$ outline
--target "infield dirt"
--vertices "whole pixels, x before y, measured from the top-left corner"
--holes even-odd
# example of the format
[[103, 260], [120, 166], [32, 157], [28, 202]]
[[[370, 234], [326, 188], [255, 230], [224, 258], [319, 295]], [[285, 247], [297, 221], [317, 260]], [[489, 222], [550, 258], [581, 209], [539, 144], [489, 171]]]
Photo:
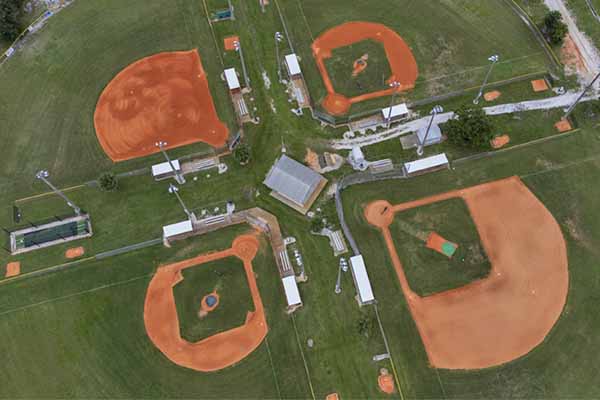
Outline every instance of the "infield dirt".
[[[569, 282], [566, 246], [561, 230], [553, 216], [517, 177], [506, 179], [393, 206], [382, 199], [369, 204], [365, 210], [365, 217], [369, 223], [381, 229], [395, 270], [424, 344], [431, 365], [437, 368], [458, 369], [478, 369], [499, 365], [525, 355], [541, 343], [559, 318], [565, 305]], [[457, 289], [446, 291], [422, 298], [411, 290], [389, 229], [395, 214], [405, 210], [457, 197], [464, 199], [477, 228], [482, 243], [492, 264], [492, 269], [488, 278], [482, 279]]]

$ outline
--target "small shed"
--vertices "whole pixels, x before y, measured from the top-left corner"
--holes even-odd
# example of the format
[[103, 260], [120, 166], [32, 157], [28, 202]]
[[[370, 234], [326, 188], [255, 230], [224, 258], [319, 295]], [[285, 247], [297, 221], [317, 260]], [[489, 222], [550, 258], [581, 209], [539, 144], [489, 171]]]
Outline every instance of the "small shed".
[[302, 306], [302, 302], [296, 280], [294, 275], [283, 277], [282, 282], [283, 286], [288, 306], [288, 311], [292, 311], [297, 308]]
[[235, 68], [230, 68], [225, 70], [224, 69], [224, 73], [227, 84], [230, 91], [237, 91], [241, 90], [241, 86]]
[[184, 234], [194, 231], [193, 230], [192, 222], [190, 220], [186, 220], [181, 222], [169, 225], [163, 226], [163, 239], [167, 239]]
[[407, 175], [417, 175], [438, 170], [449, 167], [449, 162], [444, 152], [440, 154], [414, 161], [405, 163], [404, 168]]
[[[178, 160], [173, 160], [172, 162], [173, 166], [169, 162], [165, 162], [158, 164], [152, 166], [152, 175], [155, 180], [159, 180], [174, 176], [176, 170], [177, 172], [181, 172], [181, 167]], [[175, 171], [174, 172], [173, 167], [174, 167]]]
[[408, 117], [410, 112], [406, 104], [402, 103], [403, 104], [398, 104], [391, 107], [387, 107], [380, 110], [383, 117], [383, 119], [387, 121], [389, 119], [393, 121], [403, 119]]
[[438, 124], [432, 124], [427, 135], [426, 143], [425, 140], [425, 136], [427, 132], [427, 125], [418, 130], [417, 135], [418, 140], [418, 144], [422, 144], [425, 146], [436, 144], [441, 142], [443, 137], [441, 129]]
[[374, 303], [375, 299], [362, 255], [358, 255], [350, 258], [350, 263], [352, 272], [352, 276], [357, 290], [357, 300], [361, 306]]
[[298, 60], [296, 54], [290, 54], [285, 56], [285, 61], [288, 72], [290, 77], [295, 77], [293, 76], [301, 75], [301, 71]]

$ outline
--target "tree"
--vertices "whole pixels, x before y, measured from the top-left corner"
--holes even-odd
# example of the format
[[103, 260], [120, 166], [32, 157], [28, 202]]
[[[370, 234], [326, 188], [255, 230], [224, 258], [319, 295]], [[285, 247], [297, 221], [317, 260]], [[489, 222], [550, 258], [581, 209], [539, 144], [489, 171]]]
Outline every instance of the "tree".
[[462, 146], [474, 148], [490, 147], [490, 142], [493, 138], [493, 124], [491, 118], [480, 108], [469, 108], [463, 104], [455, 113], [455, 118], [449, 121], [445, 125], [444, 130], [450, 142]]
[[114, 174], [110, 172], [104, 172], [106, 173], [102, 173], [98, 179], [100, 189], [103, 191], [108, 191], [106, 192], [114, 191], [118, 189], [118, 180], [115, 174]]
[[319, 233], [320, 232], [326, 227], [322, 217], [320, 216], [315, 216], [311, 221], [311, 232]]
[[549, 11], [544, 18], [542, 31], [543, 31], [546, 37], [549, 42], [555, 45], [561, 45], [568, 31], [568, 27], [563, 21], [563, 17], [559, 11]]
[[234, 153], [234, 157], [241, 165], [245, 165], [249, 163], [251, 154], [249, 146], [243, 143], [242, 143], [235, 148]]
[[13, 41], [18, 37], [20, 30], [19, 14], [21, 6], [21, 0], [0, 0], [0, 36], [7, 41]]

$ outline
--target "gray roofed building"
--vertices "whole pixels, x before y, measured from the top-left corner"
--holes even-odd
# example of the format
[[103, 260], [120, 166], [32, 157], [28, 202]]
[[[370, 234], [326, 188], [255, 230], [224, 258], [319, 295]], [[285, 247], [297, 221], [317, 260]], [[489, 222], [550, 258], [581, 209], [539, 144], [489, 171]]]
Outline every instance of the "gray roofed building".
[[283, 154], [274, 164], [263, 183], [272, 190], [271, 195], [291, 207], [304, 214], [308, 211], [328, 181], [323, 177], [311, 169]]

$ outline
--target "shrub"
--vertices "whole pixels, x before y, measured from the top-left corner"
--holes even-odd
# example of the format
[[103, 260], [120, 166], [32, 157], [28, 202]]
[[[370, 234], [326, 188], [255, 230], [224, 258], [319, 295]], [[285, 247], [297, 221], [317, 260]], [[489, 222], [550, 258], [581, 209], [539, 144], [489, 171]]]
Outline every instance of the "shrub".
[[493, 138], [493, 124], [491, 118], [480, 108], [469, 108], [466, 106], [461, 106], [455, 113], [455, 118], [449, 121], [445, 125], [444, 130], [450, 142], [461, 146], [473, 148], [482, 148], [490, 146], [490, 142]]
[[110, 172], [106, 172], [102, 174], [101, 174], [99, 178], [98, 177], [99, 186], [102, 191], [108, 191], [106, 192], [114, 191], [118, 189], [118, 180], [115, 174], [114, 174]]
[[251, 156], [250, 149], [248, 145], [242, 143], [236, 147], [233, 154], [236, 161], [238, 161], [241, 165], [245, 165], [249, 163]]
[[559, 11], [550, 11], [545, 15], [543, 22], [543, 26], [542, 30], [546, 36], [547, 40], [554, 45], [561, 45], [568, 31], [568, 27], [563, 21], [563, 17]]

